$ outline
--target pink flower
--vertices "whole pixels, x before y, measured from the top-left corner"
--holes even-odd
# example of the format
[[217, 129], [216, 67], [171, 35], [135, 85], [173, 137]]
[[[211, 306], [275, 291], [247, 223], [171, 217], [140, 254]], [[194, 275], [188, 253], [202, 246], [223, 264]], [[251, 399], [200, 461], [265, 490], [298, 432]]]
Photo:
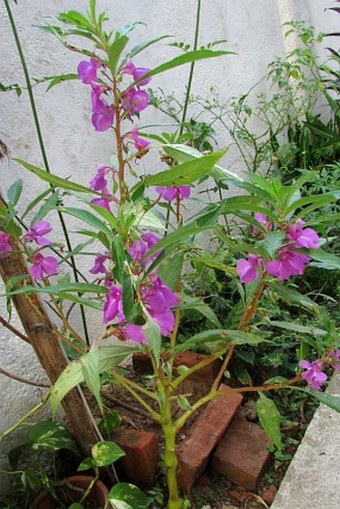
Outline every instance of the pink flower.
[[35, 241], [38, 245], [45, 246], [50, 245], [52, 242], [44, 236], [52, 231], [52, 227], [48, 221], [37, 221], [28, 231], [26, 235], [24, 236], [23, 241]]
[[130, 323], [126, 325], [125, 332], [125, 337], [126, 339], [130, 339], [137, 343], [147, 344], [149, 342], [148, 341], [144, 333], [143, 327], [141, 326]]
[[96, 80], [97, 76], [97, 70], [101, 65], [101, 63], [97, 60], [93, 58], [91, 58], [90, 62], [86, 61], [81, 61], [79, 64], [77, 69], [78, 75], [81, 79], [84, 84], [91, 84]]
[[304, 271], [305, 267], [309, 262], [310, 258], [304, 254], [293, 251], [288, 248], [283, 248], [279, 250], [278, 259], [267, 262], [266, 267], [266, 271], [270, 274], [276, 277], [280, 280], [284, 280], [294, 275], [302, 275]]
[[104, 264], [110, 257], [110, 253], [106, 252], [105, 254], [98, 254], [95, 259], [93, 267], [88, 271], [92, 274], [97, 274], [102, 273], [107, 274], [108, 272]]
[[340, 349], [336, 349], [329, 352], [328, 356], [332, 363], [331, 365], [334, 369], [339, 370], [340, 368]]
[[111, 201], [113, 200], [109, 198], [108, 195], [104, 195], [101, 197], [95, 198], [91, 200], [91, 204], [99, 206], [111, 212], [110, 204], [110, 200]]
[[164, 200], [171, 201], [176, 198], [178, 197], [181, 199], [189, 198], [191, 191], [191, 187], [188, 185], [184, 185], [182, 186], [158, 186], [157, 185], [156, 190]]
[[301, 374], [302, 378], [305, 379], [308, 384], [312, 389], [316, 390], [320, 390], [323, 384], [327, 379], [327, 375], [322, 371], [323, 365], [321, 361], [317, 360], [311, 363], [306, 360], [302, 360], [298, 363], [300, 367], [307, 370]]
[[109, 293], [107, 294], [104, 306], [103, 314], [103, 322], [106, 323], [113, 320], [118, 314], [118, 323], [122, 323], [125, 319], [123, 308], [122, 297], [122, 288], [117, 285], [111, 285], [109, 289]]
[[139, 137], [138, 132], [138, 128], [134, 127], [131, 131], [125, 134], [125, 136], [134, 140], [135, 148], [138, 150], [144, 150], [150, 145], [149, 141], [143, 138]]
[[262, 258], [254, 255], [253, 254], [249, 254], [247, 259], [241, 259], [237, 261], [236, 268], [237, 272], [240, 278], [241, 283], [248, 283], [254, 281], [258, 278], [259, 274], [258, 268], [262, 262]]
[[96, 173], [95, 175], [90, 182], [89, 185], [90, 188], [96, 191], [103, 192], [107, 192], [107, 181], [105, 177], [109, 172], [113, 172], [113, 168], [106, 166], [102, 164], [98, 164], [96, 167]]
[[11, 237], [11, 235], [4, 232], [5, 231], [0, 231], [0, 258], [5, 258], [7, 257], [9, 252], [13, 250], [13, 249], [9, 241]]
[[[152, 232], [149, 231], [142, 234], [141, 239], [137, 240], [133, 242], [130, 248], [128, 248], [128, 252], [132, 257], [135, 261], [139, 262], [152, 247], [160, 240], [158, 236]], [[158, 251], [154, 253], [150, 256], [145, 259], [141, 264], [143, 266], [147, 265], [151, 261], [158, 257], [162, 250], [158, 250]]]
[[147, 107], [149, 103], [149, 97], [148, 93], [142, 90], [137, 89], [134, 87], [130, 87], [123, 95], [123, 101], [124, 99], [123, 107], [130, 115], [134, 115], [137, 112], [143, 111]]
[[[131, 62], [133, 61], [128, 61], [126, 65], [122, 68], [122, 73], [130, 75], [134, 76], [133, 77], [134, 81], [137, 81], [150, 71], [150, 69], [149, 68], [139, 67], [135, 67], [135, 65]], [[150, 77], [138, 82], [138, 86], [142, 86], [146, 85], [151, 81], [151, 77]]]
[[[256, 212], [254, 216], [257, 221], [261, 224], [262, 224], [266, 231], [270, 231], [272, 228], [272, 221], [263, 213]], [[256, 227], [253, 228], [253, 233], [256, 234], [261, 233], [260, 230]]]
[[174, 324], [174, 316], [170, 309], [178, 303], [179, 298], [162, 280], [157, 274], [151, 274], [149, 277], [149, 282], [142, 286], [143, 301], [145, 302], [148, 311], [160, 327], [162, 335], [166, 336], [173, 330]]
[[40, 280], [44, 278], [44, 272], [48, 276], [52, 275], [57, 273], [58, 269], [58, 263], [57, 259], [52, 256], [46, 256], [48, 257], [43, 256], [40, 252], [33, 254], [33, 263], [29, 269], [30, 274], [36, 279], [34, 280]]
[[299, 248], [312, 248], [316, 249], [319, 247], [321, 240], [315, 230], [311, 228], [307, 228], [303, 229], [304, 221], [299, 218], [294, 225], [292, 224], [287, 225], [286, 230], [286, 234], [289, 240], [294, 241], [294, 247]]

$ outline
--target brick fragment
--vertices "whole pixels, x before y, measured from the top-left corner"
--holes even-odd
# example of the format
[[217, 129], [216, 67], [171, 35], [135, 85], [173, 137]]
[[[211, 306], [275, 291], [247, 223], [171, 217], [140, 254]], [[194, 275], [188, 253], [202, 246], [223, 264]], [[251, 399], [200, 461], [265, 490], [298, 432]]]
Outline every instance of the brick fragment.
[[[181, 487], [187, 494], [205, 468], [207, 464], [210, 454], [222, 437], [241, 403], [243, 396], [237, 393], [231, 393], [227, 395], [218, 397], [209, 402], [202, 414], [193, 426], [189, 439], [179, 445], [176, 450], [179, 463], [178, 479]], [[221, 384], [221, 389], [225, 389], [228, 387]]]
[[267, 488], [266, 488], [262, 495], [263, 500], [270, 506], [273, 502], [277, 493], [278, 490], [275, 485], [271, 485]]
[[227, 431], [223, 437], [212, 459], [212, 465], [214, 469], [231, 480], [232, 482], [249, 490], [255, 489], [256, 485], [268, 462], [270, 457], [270, 453], [267, 448], [271, 443], [269, 439], [261, 427], [256, 424], [249, 422], [241, 415], [236, 415]]
[[159, 459], [159, 452], [157, 435], [155, 433], [137, 430], [125, 429], [118, 429], [111, 432], [111, 439], [125, 451], [126, 455], [118, 460], [115, 464], [120, 478], [123, 480], [137, 484], [145, 488], [149, 488], [153, 486], [157, 472]]

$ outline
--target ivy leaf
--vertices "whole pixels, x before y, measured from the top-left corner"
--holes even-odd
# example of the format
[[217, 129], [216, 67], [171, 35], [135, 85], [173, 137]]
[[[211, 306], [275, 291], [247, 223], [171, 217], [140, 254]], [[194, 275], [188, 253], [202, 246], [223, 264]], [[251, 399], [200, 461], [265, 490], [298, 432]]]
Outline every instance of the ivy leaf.
[[91, 450], [94, 463], [97, 466], [102, 467], [110, 465], [122, 457], [125, 456], [125, 452], [115, 443], [110, 441], [102, 441], [95, 444], [94, 445]]
[[132, 484], [128, 483], [118, 483], [110, 490], [109, 495], [109, 499], [111, 504], [114, 509], [148, 509], [149, 506], [148, 501], [144, 493], [136, 486]]

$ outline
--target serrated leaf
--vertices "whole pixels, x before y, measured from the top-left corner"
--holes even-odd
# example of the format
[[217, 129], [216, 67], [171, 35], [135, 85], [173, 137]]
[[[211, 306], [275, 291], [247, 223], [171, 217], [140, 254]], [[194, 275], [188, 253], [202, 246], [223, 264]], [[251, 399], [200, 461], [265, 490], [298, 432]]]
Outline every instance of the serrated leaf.
[[103, 232], [109, 239], [112, 235], [112, 232], [104, 222], [91, 212], [89, 211], [73, 207], [68, 207], [63, 210], [64, 212], [77, 218], [92, 226], [97, 230]]
[[260, 423], [262, 427], [279, 451], [283, 450], [282, 449], [282, 442], [280, 428], [281, 416], [273, 400], [264, 395], [263, 393], [259, 393], [259, 398], [256, 403], [256, 407]]
[[99, 467], [107, 466], [112, 464], [120, 458], [125, 456], [125, 452], [115, 443], [110, 441], [102, 441], [95, 444], [92, 448], [92, 455], [94, 463]]
[[309, 310], [314, 312], [318, 310], [318, 305], [311, 299], [305, 295], [302, 294], [296, 290], [288, 286], [283, 285], [282, 283], [276, 282], [270, 282], [269, 284], [271, 288], [275, 291], [278, 297], [290, 305], [299, 306], [303, 307]]
[[270, 320], [270, 325], [284, 329], [293, 331], [297, 333], [308, 334], [312, 335], [315, 337], [320, 336], [318, 337], [323, 337], [327, 335], [327, 332], [324, 330], [316, 327], [310, 326], [306, 326], [298, 324], [294, 322], [278, 321], [272, 320], [271, 322]]
[[128, 483], [118, 483], [110, 490], [109, 495], [109, 499], [114, 509], [148, 509], [149, 505], [146, 497], [144, 493], [137, 487], [132, 484]]
[[318, 263], [312, 263], [312, 265], [325, 269], [330, 270], [340, 270], [340, 257], [337, 256], [331, 253], [329, 253], [320, 249], [309, 249], [307, 252], [310, 257]]

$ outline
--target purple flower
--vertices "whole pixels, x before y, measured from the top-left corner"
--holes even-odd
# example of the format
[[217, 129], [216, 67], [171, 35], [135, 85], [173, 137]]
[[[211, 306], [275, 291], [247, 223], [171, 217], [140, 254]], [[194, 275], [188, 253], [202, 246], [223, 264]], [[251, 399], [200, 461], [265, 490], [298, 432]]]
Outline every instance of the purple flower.
[[266, 269], [268, 273], [274, 276], [279, 280], [284, 280], [294, 275], [302, 275], [304, 271], [306, 263], [307, 265], [310, 259], [307, 255], [290, 250], [287, 248], [283, 248], [279, 250], [278, 259], [269, 261], [266, 265]]
[[107, 181], [105, 177], [109, 172], [113, 172], [113, 168], [106, 166], [102, 164], [98, 164], [96, 167], [96, 173], [92, 180], [90, 181], [89, 186], [92, 189], [96, 191], [103, 192], [107, 192]]
[[247, 259], [241, 259], [237, 261], [236, 268], [237, 272], [240, 278], [241, 283], [248, 283], [254, 281], [258, 278], [259, 274], [258, 267], [262, 262], [262, 258], [254, 255], [253, 254], [249, 254]]
[[91, 200], [91, 204], [99, 206], [111, 212], [110, 203], [110, 201], [112, 201], [109, 196], [110, 195], [104, 195], [101, 197], [95, 198]]
[[184, 185], [182, 186], [158, 186], [157, 185], [156, 190], [164, 200], [171, 201], [176, 198], [178, 197], [181, 199], [189, 198], [191, 191], [191, 187], [188, 185]]
[[323, 384], [327, 379], [327, 375], [322, 371], [323, 365], [321, 361], [317, 360], [311, 363], [306, 360], [302, 360], [298, 363], [300, 367], [307, 370], [301, 374], [302, 378], [305, 379], [308, 384], [312, 389], [316, 390], [320, 390]]
[[49, 245], [53, 242], [43, 236], [49, 233], [52, 231], [52, 227], [48, 221], [37, 221], [28, 231], [26, 235], [24, 236], [23, 241], [35, 241], [38, 245], [45, 246]]
[[125, 332], [125, 337], [126, 339], [130, 339], [137, 343], [147, 344], [148, 343], [148, 339], [146, 337], [142, 326], [129, 323], [126, 325]]
[[11, 239], [11, 235], [4, 232], [5, 231], [0, 231], [0, 258], [5, 258], [7, 257], [9, 252], [13, 250], [13, 249], [10, 243], [9, 242], [10, 237]]
[[123, 107], [130, 115], [134, 115], [137, 112], [143, 111], [147, 107], [149, 103], [149, 97], [148, 93], [142, 90], [139, 90], [134, 87], [130, 87], [123, 95], [124, 102]]
[[170, 309], [178, 303], [179, 298], [162, 280], [157, 274], [151, 274], [149, 277], [149, 282], [142, 286], [142, 290], [143, 300], [145, 303], [148, 311], [160, 327], [161, 333], [166, 336], [173, 330], [174, 324], [174, 316]]
[[[150, 71], [150, 69], [149, 68], [139, 67], [135, 67], [131, 60], [130, 62], [129, 60], [122, 70], [122, 73], [130, 75], [132, 75], [134, 79], [134, 81], [137, 81]], [[138, 82], [138, 86], [142, 86], [147, 85], [151, 80], [150, 76], [147, 78]]]
[[91, 84], [96, 80], [97, 76], [97, 70], [101, 65], [101, 63], [97, 60], [93, 58], [88, 62], [89, 61], [81, 61], [79, 64], [77, 69], [78, 75], [81, 79], [84, 84]]
[[332, 363], [331, 365], [334, 369], [339, 370], [340, 368], [340, 349], [337, 349], [330, 351], [328, 355], [329, 358]]
[[139, 137], [138, 132], [138, 128], [134, 127], [131, 131], [125, 134], [125, 136], [134, 140], [135, 148], [138, 150], [144, 150], [150, 145], [149, 141], [143, 138]]
[[122, 323], [125, 319], [123, 308], [122, 297], [122, 288], [117, 285], [111, 285], [109, 289], [109, 293], [107, 294], [104, 306], [104, 310], [103, 323], [107, 323], [113, 320], [118, 314], [118, 323]]
[[34, 280], [40, 280], [44, 278], [44, 273], [49, 276], [57, 273], [58, 267], [58, 263], [57, 259], [52, 256], [45, 257], [39, 252], [33, 255], [33, 263], [29, 269], [30, 274], [36, 279]]
[[[262, 224], [266, 231], [270, 231], [272, 228], [272, 221], [263, 213], [256, 212], [254, 216], [257, 221], [261, 224]], [[253, 228], [253, 233], [256, 234], [261, 233], [260, 230], [256, 227]]]
[[[128, 252], [132, 257], [135, 261], [139, 262], [152, 247], [160, 240], [158, 236], [152, 232], [149, 231], [142, 234], [141, 239], [137, 240], [133, 242], [130, 248], [128, 248]], [[141, 264], [143, 266], [147, 265], [151, 261], [158, 257], [162, 250], [159, 250], [154, 253], [145, 259]]]
[[303, 229], [304, 221], [299, 218], [294, 225], [292, 224], [287, 225], [286, 230], [286, 234], [289, 240], [294, 241], [294, 247], [299, 248], [313, 248], [315, 249], [319, 247], [321, 239], [313, 228], [307, 228]]
[[93, 274], [97, 274], [102, 273], [107, 274], [108, 272], [104, 265], [106, 261], [110, 256], [108, 252], [104, 254], [98, 254], [95, 259], [93, 267], [88, 271]]
[[103, 100], [98, 97], [94, 102], [93, 100], [92, 116], [91, 120], [94, 127], [96, 131], [103, 132], [107, 130], [112, 126], [114, 119], [114, 109]]

